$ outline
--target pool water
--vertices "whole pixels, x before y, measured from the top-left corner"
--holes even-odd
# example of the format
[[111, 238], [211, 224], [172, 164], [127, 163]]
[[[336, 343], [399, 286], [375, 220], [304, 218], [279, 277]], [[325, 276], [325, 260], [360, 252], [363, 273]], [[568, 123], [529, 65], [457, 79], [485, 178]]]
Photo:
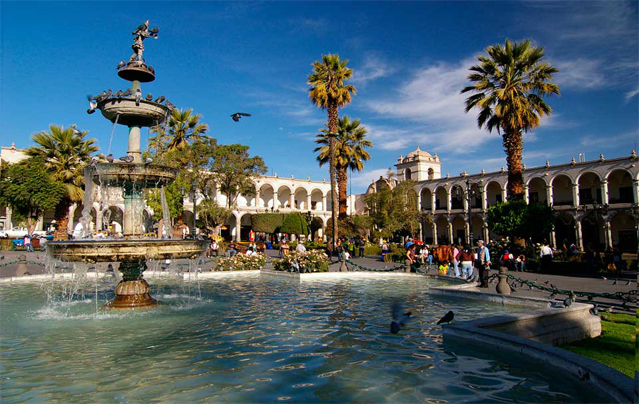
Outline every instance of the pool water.
[[[434, 323], [451, 309], [459, 321], [508, 311], [504, 307], [476, 301], [429, 296], [428, 288], [442, 283], [425, 277], [407, 276], [326, 277], [303, 282], [252, 273], [197, 282], [151, 280], [154, 297], [164, 304], [154, 309], [128, 312], [103, 310], [100, 306], [112, 297], [113, 281], [89, 281], [70, 294], [68, 285], [23, 283], [0, 286], [0, 392], [3, 404], [25, 402], [81, 403], [184, 402], [572, 402], [605, 401], [577, 381], [536, 363], [498, 361], [480, 354], [483, 347], [443, 343], [441, 327]], [[412, 312], [412, 320], [396, 334], [390, 333], [391, 307], [396, 301]]]

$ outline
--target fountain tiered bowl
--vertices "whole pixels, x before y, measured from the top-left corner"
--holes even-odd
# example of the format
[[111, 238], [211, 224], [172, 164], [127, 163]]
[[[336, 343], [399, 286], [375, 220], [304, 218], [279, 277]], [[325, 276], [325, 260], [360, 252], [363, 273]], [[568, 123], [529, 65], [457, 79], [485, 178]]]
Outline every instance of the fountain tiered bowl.
[[109, 98], [100, 102], [97, 106], [101, 111], [104, 117], [113, 122], [120, 124], [127, 126], [150, 127], [163, 122], [171, 111], [169, 107], [163, 104], [154, 101], [142, 100], [136, 102], [135, 98]]

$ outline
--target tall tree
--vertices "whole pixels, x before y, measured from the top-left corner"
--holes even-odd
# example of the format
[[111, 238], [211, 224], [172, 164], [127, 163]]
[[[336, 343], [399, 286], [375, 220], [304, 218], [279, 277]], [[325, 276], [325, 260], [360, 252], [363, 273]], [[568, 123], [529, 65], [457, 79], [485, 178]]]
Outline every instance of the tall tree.
[[67, 192], [65, 185], [52, 179], [43, 162], [38, 159], [31, 158], [10, 166], [0, 174], [0, 204], [8, 205], [12, 209], [12, 213], [17, 219], [26, 221], [27, 227], [30, 234], [34, 231], [38, 220], [42, 218], [45, 211], [55, 209], [61, 200], [66, 196]]
[[420, 222], [429, 219], [420, 213], [418, 205], [418, 198], [414, 182], [410, 180], [406, 180], [398, 183], [394, 188], [385, 186], [376, 192], [366, 195], [364, 199], [366, 204], [369, 215], [372, 219], [373, 223], [378, 230], [380, 236], [385, 237], [390, 237], [397, 233], [402, 231], [414, 236], [417, 234]]
[[[322, 61], [312, 62], [313, 72], [309, 75], [307, 84], [311, 86], [309, 90], [309, 97], [314, 104], [328, 112], [327, 128], [331, 134], [337, 134], [338, 126], [338, 109], [350, 103], [352, 95], [357, 94], [354, 85], [345, 84], [345, 81], [352, 77], [353, 71], [347, 67], [348, 60], [340, 61], [339, 55], [335, 54], [322, 55]], [[332, 195], [332, 214], [333, 242], [337, 242], [338, 234], [338, 219], [336, 210], [338, 203], [335, 187], [336, 176], [335, 171], [335, 139], [332, 135], [329, 140], [330, 166], [330, 175]]]
[[57, 225], [55, 239], [65, 239], [67, 235], [67, 225], [69, 221], [69, 208], [73, 203], [82, 202], [84, 195], [83, 189], [84, 179], [83, 169], [88, 163], [92, 154], [100, 149], [95, 145], [96, 139], [86, 139], [87, 131], [80, 131], [73, 125], [67, 128], [61, 126], [51, 125], [48, 132], [43, 131], [34, 135], [32, 139], [37, 145], [27, 149], [26, 154], [31, 157], [37, 158], [43, 161], [47, 170], [55, 181], [63, 183], [66, 189], [66, 195], [57, 206], [55, 214]]
[[250, 157], [248, 150], [248, 146], [237, 144], [229, 145], [217, 145], [210, 168], [215, 183], [226, 197], [227, 201], [227, 206], [230, 210], [235, 203], [239, 194], [248, 196], [255, 195], [256, 191], [254, 181], [257, 176], [266, 173], [267, 169], [262, 158], [258, 156]]
[[542, 97], [554, 94], [560, 95], [558, 86], [550, 81], [558, 69], [543, 61], [544, 53], [543, 47], [532, 46], [530, 39], [519, 43], [506, 40], [504, 45], [496, 44], [486, 48], [487, 55], [478, 56], [477, 60], [481, 63], [470, 68], [472, 72], [467, 78], [474, 84], [463, 89], [461, 93], [471, 92], [475, 93], [466, 99], [466, 112], [477, 107], [480, 111], [477, 118], [478, 126], [491, 132], [494, 128], [503, 136], [503, 145], [507, 155], [508, 177], [508, 200], [520, 200], [524, 198], [522, 167], [523, 134], [539, 126], [541, 116], [552, 114], [552, 109], [544, 101]]
[[208, 130], [208, 125], [200, 123], [201, 115], [193, 113], [193, 109], [183, 110], [176, 109], [172, 109], [166, 128], [159, 126], [151, 129], [151, 132], [157, 134], [154, 138], [154, 148], [158, 150], [157, 142], [161, 147], [162, 141], [167, 141], [164, 149], [168, 151], [177, 149], [181, 150], [188, 146], [190, 142], [200, 139]]
[[[335, 163], [339, 188], [339, 218], [342, 219], [347, 216], [347, 196], [348, 170], [352, 170], [361, 171], [364, 166], [363, 162], [370, 159], [370, 154], [364, 149], [372, 146], [372, 142], [366, 138], [367, 129], [361, 125], [359, 118], [352, 121], [348, 116], [339, 119], [337, 136], [334, 147], [335, 153]], [[317, 159], [321, 166], [330, 161], [330, 143], [331, 137], [327, 129], [322, 129], [320, 134], [316, 135], [316, 143], [323, 145], [314, 149], [314, 152], [319, 152]]]

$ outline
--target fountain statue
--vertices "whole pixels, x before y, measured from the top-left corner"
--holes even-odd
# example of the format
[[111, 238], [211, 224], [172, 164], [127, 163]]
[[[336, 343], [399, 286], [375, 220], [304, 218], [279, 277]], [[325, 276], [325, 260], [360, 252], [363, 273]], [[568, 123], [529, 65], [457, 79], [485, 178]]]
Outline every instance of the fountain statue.
[[[172, 240], [170, 234], [164, 234], [169, 238], [157, 239], [143, 238], [144, 190], [151, 188], [157, 188], [172, 182], [177, 175], [177, 170], [170, 167], [155, 165], [148, 161], [143, 162], [140, 148], [141, 128], [159, 125], [166, 120], [174, 107], [163, 95], [153, 101], [150, 94], [143, 98], [140, 83], [155, 81], [155, 71], [143, 58], [143, 41], [150, 37], [157, 38], [159, 29], [155, 28], [150, 29], [148, 20], [131, 33], [136, 37], [132, 48], [134, 52], [128, 63], [122, 62], [117, 66], [119, 77], [133, 83], [126, 91], [105, 91], [95, 97], [89, 97], [90, 105], [89, 114], [99, 109], [105, 117], [115, 124], [126, 125], [129, 131], [127, 156], [114, 160], [110, 153], [105, 164], [94, 160], [85, 170], [85, 211], [90, 212], [93, 195], [93, 184], [123, 190], [124, 200], [124, 212], [122, 220], [122, 237], [115, 239], [92, 239], [88, 224], [89, 213], [82, 216], [84, 238], [77, 240], [49, 242], [47, 248], [51, 257], [64, 261], [92, 263], [101, 262], [118, 262], [122, 278], [115, 290], [116, 298], [106, 305], [112, 308], [137, 308], [153, 306], [158, 303], [150, 295], [150, 286], [142, 276], [148, 260], [198, 258], [207, 247], [207, 240]], [[96, 223], [101, 227], [104, 223]]]

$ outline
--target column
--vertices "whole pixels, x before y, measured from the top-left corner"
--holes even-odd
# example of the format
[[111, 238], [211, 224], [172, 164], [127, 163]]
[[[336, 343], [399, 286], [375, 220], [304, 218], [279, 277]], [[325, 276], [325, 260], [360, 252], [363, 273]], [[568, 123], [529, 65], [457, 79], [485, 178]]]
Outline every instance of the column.
[[470, 206], [468, 198], [468, 194], [466, 193], [464, 193], [463, 198], [463, 209], [466, 214], [467, 214], [469, 209], [470, 209]]
[[557, 248], [556, 238], [556, 234], [554, 230], [552, 230], [550, 234], [550, 241], [551, 247], [556, 248]]
[[424, 237], [423, 236], [423, 227], [421, 221], [419, 224], [419, 235], [418, 239], [421, 241], [423, 241]]
[[259, 188], [256, 192], [255, 197], [255, 207], [258, 208], [262, 206], [260, 206], [261, 204], [260, 197], [261, 197]]
[[613, 244], [612, 242], [612, 238], [611, 225], [608, 218], [604, 218], [604, 234], [606, 246], [606, 248], [611, 247], [611, 249]]
[[435, 194], [431, 193], [431, 211], [434, 215], [436, 208], [436, 199]]
[[579, 190], [579, 185], [578, 183], [574, 183], [573, 185], [572, 183], [572, 191], [573, 207], [576, 208], [580, 205]]
[[465, 229], [466, 239], [469, 244], [471, 243], [470, 238], [470, 233], [471, 227], [470, 229], [470, 224], [466, 219], [465, 222]]
[[235, 241], [237, 241], [237, 242], [241, 241], [241, 219], [242, 215], [238, 216], [240, 217], [236, 216], [235, 236]]
[[421, 189], [419, 190], [418, 191], [418, 209], [421, 213], [422, 209], [422, 205], [421, 201], [422, 201]]
[[449, 212], [451, 211], [452, 205], [452, 196], [451, 192], [447, 191], [446, 194], [446, 211]]
[[293, 192], [291, 191], [290, 197], [289, 200], [289, 204], [291, 209], [295, 209], [295, 197]]
[[453, 243], [454, 238], [453, 231], [453, 223], [449, 221], [448, 222], [448, 231], [449, 243]]
[[271, 206], [275, 209], [277, 209], [279, 208], [279, 204], [278, 193], [275, 191], [274, 190], [273, 197], [273, 206]]
[[601, 183], [601, 199], [602, 197], [601, 203], [604, 204], [609, 204], [609, 196], [608, 181], [604, 179]]
[[578, 217], [575, 217], [575, 232], [577, 243], [578, 248], [582, 251], [584, 251], [583, 239], [581, 222]]
[[635, 179], [633, 179], [633, 188], [632, 186], [633, 194], [633, 200], [635, 204], [639, 204], [639, 180]]
[[480, 192], [481, 202], [482, 206], [482, 210], [485, 211], [488, 209], [488, 205], [487, 194], [488, 194], [486, 190], [482, 188], [482, 189]]
[[309, 211], [311, 210], [312, 204], [311, 195], [309, 192], [307, 195], [306, 206], [306, 210]]
[[507, 189], [505, 188], [501, 188], [501, 196], [502, 202], [506, 202], [507, 200]]
[[487, 243], [491, 242], [490, 241], [490, 237], [488, 225], [484, 222], [484, 224], [482, 227], [484, 235], [484, 241]]
[[524, 190], [524, 200], [527, 202], [525, 203], [530, 203], [529, 194], [529, 188], [527, 184], [524, 184], [523, 188]]
[[438, 244], [437, 223], [436, 225], [435, 217], [433, 217], [432, 229], [433, 235], [433, 244], [436, 245]]
[[99, 231], [103, 230], [103, 212], [99, 205], [96, 209], [96, 219], [95, 230], [96, 232]]
[[327, 197], [326, 195], [322, 195], [322, 211], [328, 211], [327, 206]]
[[548, 205], [552, 205], [554, 203], [553, 198], [553, 194], [552, 185], [547, 185], [546, 188], [546, 197]]
[[77, 203], [72, 203], [69, 207], [68, 211], [69, 219], [67, 226], [67, 233], [72, 233], [74, 229], [75, 226], [74, 221], [74, 214], [77, 207]]

